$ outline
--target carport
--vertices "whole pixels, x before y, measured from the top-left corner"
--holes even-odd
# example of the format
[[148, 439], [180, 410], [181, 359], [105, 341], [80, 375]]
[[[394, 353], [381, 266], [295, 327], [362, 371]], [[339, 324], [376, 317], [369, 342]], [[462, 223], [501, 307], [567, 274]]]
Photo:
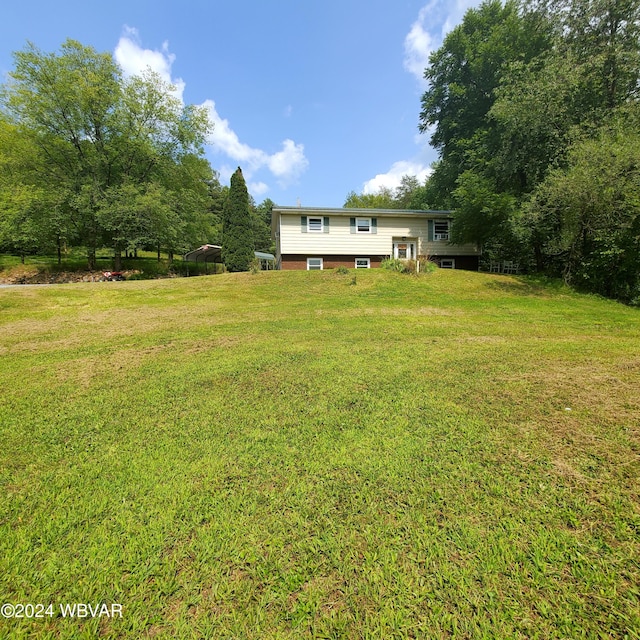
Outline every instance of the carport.
[[254, 254], [256, 258], [260, 261], [260, 265], [262, 270], [271, 270], [275, 269], [275, 256], [269, 253], [257, 251], [255, 251]]
[[222, 263], [221, 254], [221, 246], [209, 244], [205, 244], [198, 248], [185, 254], [184, 257], [185, 262], [205, 263], [205, 271], [208, 275], [208, 264], [213, 262], [214, 266], [213, 273], [216, 273], [215, 263]]

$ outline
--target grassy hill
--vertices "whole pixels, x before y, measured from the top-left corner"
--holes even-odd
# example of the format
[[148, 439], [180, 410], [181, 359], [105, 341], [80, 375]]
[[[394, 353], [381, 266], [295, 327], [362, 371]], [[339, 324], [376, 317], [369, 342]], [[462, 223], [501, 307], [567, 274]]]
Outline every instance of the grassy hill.
[[[640, 637], [640, 393], [640, 311], [532, 279], [443, 270], [418, 277], [373, 270], [341, 275], [334, 272], [277, 272], [138, 282], [100, 283], [0, 289], [0, 602], [54, 605], [41, 618], [0, 618], [0, 637], [37, 638], [506, 638]], [[122, 615], [66, 619], [60, 613], [61, 603], [122, 604]]]

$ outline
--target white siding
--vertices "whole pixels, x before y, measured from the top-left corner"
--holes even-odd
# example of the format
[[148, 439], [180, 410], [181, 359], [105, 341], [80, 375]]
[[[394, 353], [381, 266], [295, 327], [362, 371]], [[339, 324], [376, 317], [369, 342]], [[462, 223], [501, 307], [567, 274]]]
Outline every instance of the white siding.
[[[477, 251], [474, 245], [452, 246], [447, 241], [427, 242], [428, 232], [428, 222], [427, 218], [407, 217], [387, 217], [371, 215], [377, 219], [377, 233], [351, 233], [349, 216], [330, 216], [329, 233], [301, 232], [301, 215], [285, 213], [280, 217], [280, 250], [282, 254], [292, 254], [311, 255], [315, 254], [334, 255], [392, 255], [393, 240], [403, 238], [418, 240], [418, 255], [453, 255], [468, 254], [475, 255]], [[359, 212], [358, 217], [364, 217]], [[315, 215], [305, 212], [306, 215]]]

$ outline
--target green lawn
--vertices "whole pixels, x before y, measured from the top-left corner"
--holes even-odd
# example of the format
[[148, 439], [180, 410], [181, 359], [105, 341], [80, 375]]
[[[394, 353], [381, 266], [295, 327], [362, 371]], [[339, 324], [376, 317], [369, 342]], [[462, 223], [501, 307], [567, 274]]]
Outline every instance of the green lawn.
[[[0, 289], [0, 602], [53, 604], [53, 614], [36, 619], [0, 618], [0, 638], [640, 638], [640, 310], [531, 279], [444, 270], [418, 277], [373, 270], [343, 275], [328, 271], [232, 274], [186, 279]], [[122, 604], [122, 617], [62, 618], [60, 604]]]

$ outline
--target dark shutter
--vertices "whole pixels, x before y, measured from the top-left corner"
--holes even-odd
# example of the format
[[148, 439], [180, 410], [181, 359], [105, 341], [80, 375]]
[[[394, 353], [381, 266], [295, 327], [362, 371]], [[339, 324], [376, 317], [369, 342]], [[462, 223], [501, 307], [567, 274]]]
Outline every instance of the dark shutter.
[[323, 220], [323, 232], [328, 234], [329, 232], [329, 217], [324, 217]]
[[371, 233], [373, 234], [377, 234], [377, 218], [372, 218], [371, 221]]
[[356, 218], [352, 218], [354, 217], [350, 218], [350, 232], [351, 234], [355, 234], [356, 232]]
[[428, 241], [433, 243], [434, 239], [434, 221], [429, 219], [428, 224]]
[[303, 233], [307, 233], [307, 216], [301, 216], [301, 232]]

